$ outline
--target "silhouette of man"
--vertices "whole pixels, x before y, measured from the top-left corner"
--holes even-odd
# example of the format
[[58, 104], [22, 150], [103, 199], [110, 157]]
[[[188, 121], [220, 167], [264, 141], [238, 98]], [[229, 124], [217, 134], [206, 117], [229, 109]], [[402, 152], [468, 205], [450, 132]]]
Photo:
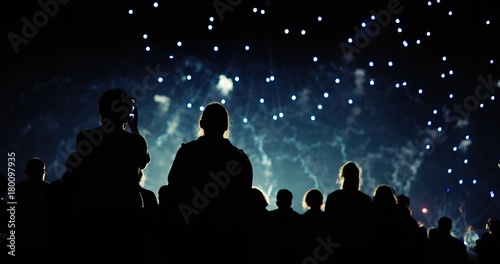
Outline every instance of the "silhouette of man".
[[207, 104], [199, 119], [199, 131], [197, 139], [181, 145], [176, 155], [168, 175], [168, 190], [168, 197], [173, 200], [169, 204], [173, 205], [169, 210], [177, 221], [177, 225], [170, 228], [179, 231], [178, 235], [170, 234], [179, 241], [171, 241], [184, 261], [196, 263], [213, 261], [219, 263], [236, 263], [235, 259], [244, 257], [242, 242], [240, 235], [244, 218], [245, 202], [252, 187], [253, 171], [250, 160], [242, 150], [234, 146], [228, 138], [230, 130], [230, 121], [228, 111], [222, 104], [215, 102]]
[[293, 248], [293, 238], [294, 228], [295, 222], [300, 214], [293, 210], [292, 205], [293, 196], [292, 192], [287, 189], [281, 189], [277, 192], [276, 199], [276, 205], [278, 208], [270, 211], [270, 216], [274, 218], [279, 224], [279, 228], [275, 232], [279, 239], [279, 245], [277, 245], [279, 249], [283, 263], [292, 263], [294, 255]]
[[428, 258], [430, 264], [444, 263], [448, 263], [467, 264], [470, 262], [466, 246], [463, 241], [451, 235], [452, 221], [449, 217], [444, 216], [440, 218], [439, 217], [437, 229], [439, 231], [433, 237], [429, 239], [428, 250]]

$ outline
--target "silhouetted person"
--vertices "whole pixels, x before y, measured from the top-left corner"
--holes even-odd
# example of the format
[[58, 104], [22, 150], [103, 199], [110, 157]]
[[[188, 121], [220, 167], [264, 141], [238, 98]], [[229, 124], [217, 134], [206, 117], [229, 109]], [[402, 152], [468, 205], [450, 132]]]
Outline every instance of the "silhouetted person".
[[279, 240], [279, 244], [275, 246], [279, 249], [278, 250], [284, 263], [292, 263], [294, 255], [293, 246], [293, 235], [294, 225], [296, 220], [300, 214], [292, 209], [292, 205], [293, 195], [291, 191], [287, 189], [281, 189], [277, 192], [276, 199], [276, 206], [279, 208], [270, 211], [270, 215], [279, 223], [279, 227], [275, 231], [277, 236]]
[[500, 221], [494, 220], [488, 223], [488, 231], [481, 235], [481, 236], [476, 242], [475, 251], [480, 264], [489, 264], [500, 263]]
[[46, 168], [44, 161], [38, 157], [34, 157], [27, 161], [24, 172], [27, 177], [26, 179], [16, 184], [15, 199], [17, 201], [16, 212], [16, 255], [21, 257], [32, 256], [43, 256], [47, 240], [48, 225], [46, 210], [46, 192], [48, 184], [45, 180]]
[[293, 263], [325, 263], [328, 258], [323, 257], [330, 252], [323, 248], [320, 255], [316, 252], [318, 248], [322, 249], [322, 241], [328, 242], [328, 232], [326, 228], [326, 216], [322, 208], [323, 204], [323, 196], [322, 192], [314, 188], [309, 190], [304, 194], [303, 201], [303, 207], [307, 209], [307, 211], [299, 216], [295, 222], [294, 243], [294, 250], [296, 258]]
[[448, 217], [444, 216], [440, 218], [439, 217], [437, 229], [439, 231], [429, 239], [428, 250], [428, 263], [432, 264], [443, 263], [466, 264], [470, 262], [466, 247], [462, 240], [452, 236], [450, 232], [452, 228], [452, 220]]
[[282, 260], [280, 255], [276, 247], [278, 243], [278, 238], [275, 232], [279, 225], [275, 218], [271, 217], [270, 212], [267, 208], [269, 204], [269, 200], [266, 194], [258, 187], [253, 187], [250, 192], [248, 198], [248, 203], [245, 209], [247, 210], [247, 217], [244, 222], [245, 224], [245, 231], [243, 235], [248, 241], [246, 250], [240, 261], [235, 261], [232, 263], [263, 264], [285, 264]]
[[174, 214], [178, 224], [169, 228], [183, 231], [180, 241], [174, 242], [180, 248], [186, 250], [177, 252], [185, 263], [197, 262], [201, 261], [223, 263], [235, 263], [235, 259], [242, 256], [244, 247], [241, 240], [242, 222], [245, 217], [246, 199], [252, 187], [253, 171], [251, 163], [244, 151], [234, 146], [228, 138], [230, 130], [230, 121], [228, 112], [222, 104], [214, 102], [207, 104], [199, 119], [199, 133], [197, 139], [181, 145], [177, 152], [168, 176], [168, 191], [172, 200], [167, 214]]
[[141, 200], [141, 209], [140, 224], [142, 236], [139, 241], [143, 243], [144, 252], [142, 252], [142, 260], [158, 261], [160, 258], [160, 237], [159, 233], [160, 225], [160, 216], [158, 200], [155, 193], [149, 189], [145, 188], [143, 183], [144, 177], [144, 172], [141, 171], [139, 175], [139, 189]]
[[400, 193], [397, 197], [397, 203], [398, 207], [401, 211], [402, 217], [405, 222], [406, 222], [404, 232], [405, 242], [406, 248], [408, 251], [408, 258], [414, 263], [422, 263], [426, 261], [425, 253], [427, 248], [428, 239], [427, 232], [426, 228], [415, 220], [412, 215], [412, 211], [410, 208], [410, 198], [407, 196]]
[[[125, 259], [142, 254], [144, 250], [140, 240], [143, 231], [140, 226], [141, 206], [142, 202], [138, 186], [139, 173], [146, 168], [151, 159], [146, 141], [139, 133], [138, 126], [138, 114], [137, 107], [133, 110], [134, 103], [123, 89], [108, 89], [103, 92], [98, 103], [101, 125], [95, 128], [81, 130], [76, 137], [76, 152], [71, 153], [67, 158], [66, 165], [67, 170], [60, 181], [62, 189], [55, 193], [66, 194], [65, 199], [69, 200], [64, 207], [69, 210], [68, 219], [68, 232], [72, 234], [68, 239], [71, 245], [68, 254], [83, 254], [87, 256], [118, 257]], [[131, 113], [135, 115], [134, 119], [129, 118]], [[128, 125], [130, 132], [124, 130]]]
[[[409, 224], [413, 225], [415, 232], [417, 227], [416, 222], [408, 222], [408, 218], [409, 214], [407, 210], [402, 210], [398, 205], [396, 196], [394, 190], [390, 185], [384, 184], [380, 184], [375, 189], [373, 198], [374, 210], [374, 228], [373, 247], [374, 251], [373, 255], [376, 262], [391, 263], [411, 263], [415, 260], [409, 257], [409, 252], [407, 245], [409, 237]], [[390, 251], [390, 256], [382, 253]]]
[[327, 227], [331, 236], [332, 241], [341, 244], [339, 248], [334, 252], [333, 256], [336, 263], [361, 263], [369, 260], [369, 256], [372, 246], [370, 241], [373, 231], [373, 202], [371, 197], [360, 190], [362, 185], [361, 170], [355, 163], [350, 161], [343, 164], [339, 170], [337, 183], [340, 185], [340, 189], [328, 194], [325, 205], [325, 212], [327, 219]]

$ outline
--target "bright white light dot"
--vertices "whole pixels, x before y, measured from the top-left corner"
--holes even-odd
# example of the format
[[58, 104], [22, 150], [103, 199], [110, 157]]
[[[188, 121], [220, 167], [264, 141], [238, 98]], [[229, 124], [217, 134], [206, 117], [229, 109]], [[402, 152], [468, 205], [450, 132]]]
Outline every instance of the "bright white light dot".
[[402, 28], [399, 28], [397, 29], [398, 33], [402, 33], [403, 29], [402, 31]]
[[398, 25], [400, 23], [400, 19], [398, 18], [397, 17], [395, 21]]
[[363, 28], [366, 27], [366, 23], [364, 22], [362, 22], [361, 25]]
[[214, 48], [214, 51], [218, 51], [219, 47], [218, 49], [218, 46], [214, 46], [213, 50]]
[[442, 132], [442, 127], [438, 127], [437, 131], [438, 129], [438, 132]]
[[428, 144], [426, 146], [427, 151], [428, 150], [432, 147]]
[[316, 119], [316, 117], [314, 115], [310, 117], [311, 121], [315, 121]]
[[226, 102], [226, 100], [225, 99], [221, 99], [221, 104], [225, 104]]
[[369, 18], [371, 18], [371, 20], [375, 20], [376, 19], [375, 15], [373, 15]]
[[213, 26], [212, 25], [208, 25], [208, 30], [212, 30], [213, 28]]
[[159, 83], [163, 82], [163, 78], [162, 77], [158, 77], [158, 82], [161, 82]]
[[329, 97], [329, 93], [326, 92], [323, 94], [324, 98], [328, 98]]
[[430, 6], [432, 5], [432, 2], [430, 1], [428, 1], [427, 5]]
[[432, 124], [432, 121], [428, 121], [427, 124], [429, 126], [433, 125]]
[[451, 99], [455, 96], [453, 94], [449, 94], [449, 98]]
[[320, 111], [323, 107], [320, 103], [317, 107]]
[[270, 77], [271, 82], [272, 81], [276, 80], [275, 79], [275, 78], [272, 74]]
[[335, 81], [335, 83], [338, 83], [336, 84], [340, 83], [340, 79], [338, 78], [336, 78]]
[[189, 102], [187, 105], [188, 108], [191, 108], [192, 106], [191, 102], [190, 104]]
[[258, 9], [254, 7], [252, 10], [254, 13], [257, 13]]
[[212, 17], [209, 17], [209, 21], [212, 22], [214, 21], [214, 17], [210, 16]]
[[490, 61], [490, 64], [493, 64], [494, 62], [494, 60], [492, 58]]
[[369, 83], [371, 83], [369, 84], [373, 86], [375, 83], [376, 82], [372, 79], [372, 81], [371, 79]]
[[431, 36], [431, 32], [429, 30], [426, 34], [427, 36]]
[[438, 112], [436, 108], [434, 111], [433, 109], [433, 114], [437, 114]]
[[292, 95], [291, 98], [294, 102], [296, 99], [296, 95]]
[[248, 119], [247, 118], [243, 118], [243, 122], [246, 123], [248, 122]]
[[234, 80], [237, 82], [240, 80], [238, 76], [235, 76]]
[[461, 180], [463, 179], [459, 180], [459, 184], [462, 185], [463, 184], [463, 180]]
[[306, 34], [306, 31], [305, 30], [301, 30], [301, 34], [304, 35]]
[[349, 104], [353, 104], [353, 100], [351, 99], [349, 99], [348, 102]]
[[270, 78], [268, 76], [266, 79], [266, 82], [270, 82]]
[[477, 184], [477, 180], [475, 178], [472, 182], [473, 184]]
[[156, 9], [159, 5], [158, 2], [154, 2], [153, 5]]
[[173, 55], [169, 55], [169, 59], [173, 59], [175, 57]]
[[445, 78], [446, 75], [443, 73], [441, 74], [441, 78]]
[[396, 88], [399, 88], [400, 86], [399, 82], [398, 84], [397, 82], [395, 85]]
[[494, 198], [495, 196], [495, 195], [494, 191], [490, 191], [490, 193], [489, 193], [491, 198]]
[[468, 159], [464, 159], [463, 163], [464, 161], [464, 164], [468, 164]]
[[371, 67], [375, 66], [374, 65], [374, 64], [371, 60], [369, 63], [370, 68]]
[[403, 46], [406, 47], [408, 46], [408, 43], [405, 39], [403, 42]]
[[442, 58], [443, 61], [446, 61], [447, 59], [446, 55], [445, 57], [444, 55]]
[[147, 47], [146, 45], [145, 50], [149, 52], [151, 49], [148, 45]]
[[277, 115], [273, 115], [273, 120], [277, 120], [278, 116], [277, 118]]
[[283, 118], [284, 117], [284, 113], [282, 112], [280, 112], [279, 115], [280, 118]]
[[403, 82], [402, 85], [405, 86], [407, 85], [407, 82]]
[[469, 140], [470, 138], [469, 134], [468, 136], [467, 134], [465, 137], [466, 140]]
[[349, 43], [352, 43], [353, 41], [352, 37], [351, 39], [350, 37], [348, 40]]
[[480, 108], [484, 108], [484, 103], [482, 103], [478, 106], [480, 106]]
[[259, 12], [263, 15], [265, 14], [265, 10], [263, 9]]
[[245, 47], [245, 51], [246, 49], [248, 51], [250, 48], [247, 44]]
[[128, 12], [131, 16], [132, 15], [134, 11], [131, 9], [130, 8]]
[[418, 91], [419, 94], [422, 94], [423, 92], [422, 88], [421, 90], [420, 88]]
[[453, 151], [455, 152], [459, 149], [457, 147], [453, 147]]
[[200, 106], [199, 109], [200, 111], [204, 111], [205, 107], [204, 106]]
[[449, 73], [449, 75], [453, 75], [454, 71], [452, 70], [450, 70]]
[[191, 80], [192, 78], [192, 76], [191, 75], [187, 75], [186, 78], [187, 80]]
[[451, 168], [446, 171], [450, 174], [452, 173], [452, 169]]
[[490, 98], [491, 100], [495, 100], [495, 96], [493, 94]]
[[450, 16], [454, 13], [451, 11], [449, 11], [448, 14]]
[[393, 62], [391, 61], [389, 61], [388, 64], [388, 66], [392, 67], [393, 66]]
[[147, 34], [143, 34], [143, 39], [147, 39], [148, 37], [148, 35]]
[[178, 47], [181, 47], [182, 46], [182, 42], [180, 41], [178, 41], [177, 44]]
[[421, 43], [420, 39], [417, 39], [416, 42], [416, 44], [421, 44]]
[[316, 62], [318, 61], [318, 59], [315, 55], [315, 57], [313, 57], [313, 61]]
[[318, 21], [322, 21], [322, 17], [320, 16], [318, 16], [317, 19]]
[[285, 29], [284, 32], [285, 34], [289, 34], [289, 29]]
[[486, 23], [488, 25], [491, 23], [490, 20], [487, 20]]
[[264, 103], [264, 99], [262, 98], [260, 98], [259, 102], [262, 103]]

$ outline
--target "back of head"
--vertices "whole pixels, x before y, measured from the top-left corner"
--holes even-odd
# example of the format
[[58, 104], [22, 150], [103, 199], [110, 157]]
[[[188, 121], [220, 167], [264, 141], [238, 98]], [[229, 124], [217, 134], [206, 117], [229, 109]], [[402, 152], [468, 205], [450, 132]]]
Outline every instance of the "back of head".
[[229, 137], [229, 115], [225, 107], [221, 104], [217, 102], [212, 102], [207, 105], [204, 110], [200, 117], [199, 123], [200, 129], [198, 136], [209, 135], [224, 135], [226, 138]]
[[120, 89], [108, 89], [103, 92], [100, 98], [98, 105], [100, 115], [102, 120], [108, 119], [114, 124], [123, 124], [127, 122], [129, 117], [129, 114], [132, 108], [132, 102], [129, 96], [124, 90]]
[[410, 203], [410, 200], [408, 196], [401, 194], [397, 196], [397, 198], [398, 204], [403, 205], [407, 207], [409, 207]]
[[395, 195], [394, 189], [389, 185], [383, 184], [381, 184], [376, 187], [375, 193], [374, 191], [373, 201], [375, 205], [389, 206], [396, 205], [397, 203], [397, 199]]
[[26, 165], [25, 172], [28, 177], [28, 178], [45, 180], [44, 179], [45, 171], [45, 163], [40, 158], [36, 157], [33, 158], [27, 161]]
[[276, 205], [281, 208], [287, 208], [291, 207], [292, 203], [293, 196], [292, 192], [286, 189], [280, 189], [277, 194], [276, 199]]
[[304, 197], [304, 198], [303, 204], [304, 208], [310, 207], [308, 208], [320, 208], [323, 203], [323, 195], [320, 190], [314, 189], [309, 189], [311, 190], [307, 191]]
[[342, 165], [339, 171], [339, 178], [337, 182], [340, 184], [342, 189], [359, 190], [362, 184], [361, 179], [361, 170], [354, 162], [348, 161], [350, 162], [346, 162], [343, 166]]
[[438, 227], [437, 227], [440, 231], [449, 232], [451, 231], [452, 227], [452, 222], [451, 218], [444, 216], [440, 218], [439, 217], [438, 223]]
[[255, 210], [265, 208], [268, 206], [269, 202], [266, 195], [265, 194], [262, 190], [256, 187], [254, 187], [251, 189], [249, 201], [250, 201], [250, 206]]

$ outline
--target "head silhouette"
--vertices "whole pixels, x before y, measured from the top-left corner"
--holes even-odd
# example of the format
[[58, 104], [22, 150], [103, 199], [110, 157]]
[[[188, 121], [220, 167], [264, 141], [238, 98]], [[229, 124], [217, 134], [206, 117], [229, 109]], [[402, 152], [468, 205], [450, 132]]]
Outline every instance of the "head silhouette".
[[323, 194], [318, 190], [314, 188], [307, 191], [304, 196], [303, 203], [303, 208], [308, 209], [306, 208], [315, 209], [321, 208], [323, 204]]
[[342, 165], [339, 171], [339, 177], [337, 181], [340, 185], [342, 189], [357, 190], [359, 190], [362, 184], [361, 175], [361, 168], [358, 167], [354, 162], [350, 161], [348, 161]]
[[451, 218], [444, 216], [440, 218], [439, 218], [438, 222], [438, 226], [437, 228], [442, 232], [446, 233], [450, 233], [450, 232], [452, 228], [452, 222]]
[[389, 205], [397, 205], [397, 198], [395, 194], [394, 189], [389, 185], [383, 184], [379, 184], [376, 188], [374, 193], [373, 202], [378, 205], [384, 205], [382, 206]]
[[200, 116], [199, 123], [199, 131], [198, 136], [208, 136], [223, 137], [228, 138], [230, 130], [229, 125], [230, 122], [229, 115], [225, 107], [221, 104], [217, 102], [213, 102], [208, 104], [205, 108], [203, 112]]
[[277, 194], [276, 199], [276, 205], [280, 208], [287, 208], [291, 207], [292, 203], [293, 195], [290, 190], [284, 189], [280, 189]]
[[250, 198], [249, 196], [250, 205], [253, 210], [257, 210], [262, 209], [267, 207], [269, 203], [269, 200], [267, 196], [260, 188], [256, 187], [252, 187], [250, 194], [249, 192]]
[[45, 178], [46, 169], [45, 164], [40, 158], [36, 157], [34, 157], [27, 161], [25, 170], [25, 174], [29, 177], [27, 178], [44, 180]]
[[110, 121], [113, 124], [123, 127], [128, 121], [129, 117], [132, 107], [132, 102], [130, 98], [124, 90], [120, 89], [108, 89], [103, 92], [98, 103], [98, 107], [101, 119], [101, 123], [108, 122]]

